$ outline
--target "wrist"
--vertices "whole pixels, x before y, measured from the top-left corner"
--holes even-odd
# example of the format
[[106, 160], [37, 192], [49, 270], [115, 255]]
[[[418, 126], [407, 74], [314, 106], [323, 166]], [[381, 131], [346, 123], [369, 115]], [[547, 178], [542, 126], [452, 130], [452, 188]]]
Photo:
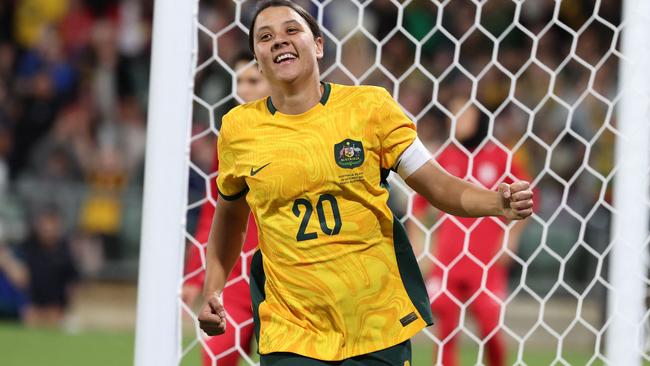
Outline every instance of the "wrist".
[[494, 192], [495, 194], [496, 205], [494, 217], [495, 216], [500, 216], [507, 217], [507, 210], [509, 207], [509, 200], [505, 198], [501, 192]]
[[223, 289], [218, 287], [209, 288], [205, 287], [203, 291], [203, 296], [206, 298], [208, 298], [214, 295], [215, 295], [218, 297], [220, 297], [222, 295], [223, 291]]

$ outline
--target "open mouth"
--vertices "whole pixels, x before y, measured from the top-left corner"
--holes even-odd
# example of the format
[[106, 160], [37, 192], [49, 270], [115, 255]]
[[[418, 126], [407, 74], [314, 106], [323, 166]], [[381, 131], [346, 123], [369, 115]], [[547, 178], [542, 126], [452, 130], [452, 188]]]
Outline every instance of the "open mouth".
[[284, 53], [280, 54], [273, 59], [274, 63], [280, 64], [284, 63], [288, 63], [298, 58], [296, 54], [291, 53], [287, 52], [288, 53]]

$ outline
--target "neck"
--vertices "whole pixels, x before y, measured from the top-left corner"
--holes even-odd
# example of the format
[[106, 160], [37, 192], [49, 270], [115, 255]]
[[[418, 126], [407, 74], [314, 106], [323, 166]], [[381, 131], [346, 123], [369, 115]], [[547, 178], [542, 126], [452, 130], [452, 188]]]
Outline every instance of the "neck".
[[283, 114], [300, 114], [306, 112], [319, 103], [322, 95], [322, 88], [317, 75], [311, 76], [306, 82], [296, 83], [298, 82], [286, 83], [279, 85], [271, 91], [271, 97], [274, 107]]

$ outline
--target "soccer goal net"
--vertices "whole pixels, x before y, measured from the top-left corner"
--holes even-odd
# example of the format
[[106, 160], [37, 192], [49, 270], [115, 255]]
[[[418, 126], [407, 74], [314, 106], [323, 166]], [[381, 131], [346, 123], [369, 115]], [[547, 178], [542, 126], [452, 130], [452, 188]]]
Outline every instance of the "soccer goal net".
[[[646, 341], [648, 273], [647, 269], [649, 188], [650, 88], [650, 7], [646, 1], [586, 0], [577, 1], [461, 0], [442, 1], [432, 0], [297, 0], [318, 19], [324, 35], [325, 55], [320, 64], [322, 80], [336, 83], [378, 85], [387, 89], [417, 126], [419, 137], [439, 161], [454, 174], [492, 189], [501, 181], [516, 178], [529, 179], [536, 192], [535, 214], [522, 227], [494, 218], [465, 221], [430, 209], [400, 178], [390, 177], [391, 208], [407, 229], [434, 304], [444, 296], [446, 302], [433, 312], [437, 323], [413, 339], [413, 365], [443, 364], [443, 357], [453, 346], [462, 365], [490, 364], [501, 357], [510, 365], [631, 365], [650, 360], [650, 349]], [[203, 276], [205, 238], [196, 235], [203, 206], [215, 203], [213, 159], [222, 116], [242, 100], [237, 94], [235, 65], [239, 52], [248, 50], [248, 27], [257, 1], [200, 1], [193, 19], [195, 63], [193, 67], [191, 133], [186, 143], [188, 171], [177, 173], [189, 178], [184, 219], [184, 250], [200, 252], [198, 267], [185, 270], [177, 289]], [[203, 360], [217, 366], [228, 364], [236, 354], [241, 365], [254, 365], [259, 358], [248, 347], [253, 319], [229, 314], [228, 328], [235, 333], [230, 345], [217, 351], [197, 325], [197, 303], [185, 303], [178, 294], [175, 300], [185, 329], [177, 339], [180, 349], [178, 364], [189, 365], [201, 348]], [[239, 277], [229, 280], [227, 287], [248, 284], [247, 259], [253, 252], [243, 252]], [[482, 317], [484, 306], [497, 307], [496, 315]], [[469, 119], [477, 121], [475, 132], [464, 133]], [[461, 283], [465, 275], [474, 286]]]

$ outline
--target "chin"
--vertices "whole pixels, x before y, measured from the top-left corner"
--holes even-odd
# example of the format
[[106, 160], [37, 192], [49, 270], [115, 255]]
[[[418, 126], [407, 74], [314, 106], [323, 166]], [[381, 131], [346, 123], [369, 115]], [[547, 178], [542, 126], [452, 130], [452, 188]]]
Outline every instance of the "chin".
[[279, 73], [281, 74], [276, 74], [276, 80], [283, 83], [291, 83], [298, 79], [299, 78], [299, 74], [289, 73]]
[[282, 82], [288, 83], [300, 78], [301, 74], [301, 68], [297, 67], [298, 65], [285, 65], [283, 68], [282, 66], [275, 69], [275, 79]]

